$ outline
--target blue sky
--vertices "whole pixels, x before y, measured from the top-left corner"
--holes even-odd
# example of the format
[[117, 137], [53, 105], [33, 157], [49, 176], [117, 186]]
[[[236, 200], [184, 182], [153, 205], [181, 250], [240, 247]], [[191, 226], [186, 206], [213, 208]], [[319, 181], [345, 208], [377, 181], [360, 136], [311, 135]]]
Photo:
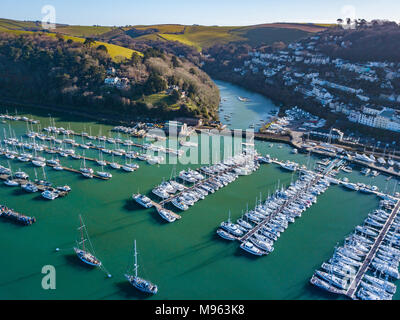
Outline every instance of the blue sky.
[[247, 25], [274, 22], [319, 22], [328, 23], [335, 22], [337, 18], [344, 18], [342, 11], [345, 6], [354, 6], [355, 17], [369, 20], [377, 18], [394, 20], [400, 23], [400, 0], [334, 0], [328, 1], [318, 0], [228, 0], [93, 0], [0, 0], [0, 17], [22, 20], [42, 20], [41, 8], [45, 5], [53, 5], [56, 10], [56, 23], [62, 23], [88, 25], [126, 25], [175, 23], [184, 24], [223, 25]]

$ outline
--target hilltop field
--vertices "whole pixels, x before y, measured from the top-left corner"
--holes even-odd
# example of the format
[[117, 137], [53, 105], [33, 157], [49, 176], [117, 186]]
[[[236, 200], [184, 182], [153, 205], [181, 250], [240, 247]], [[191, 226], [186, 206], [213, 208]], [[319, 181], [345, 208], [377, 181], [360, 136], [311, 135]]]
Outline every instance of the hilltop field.
[[134, 42], [139, 41], [156, 41], [177, 42], [195, 48], [198, 52], [218, 44], [222, 45], [234, 42], [244, 43], [254, 46], [263, 44], [268, 45], [278, 42], [289, 43], [298, 39], [303, 38], [313, 33], [322, 31], [327, 28], [322, 26], [303, 24], [268, 24], [244, 27], [226, 26], [222, 27], [218, 26], [202, 26], [164, 25], [142, 26], [135, 26], [115, 29], [101, 35], [98, 35], [100, 39], [114, 41], [126, 41], [128, 36]]
[[[131, 44], [135, 42], [152, 41], [175, 42], [195, 48], [198, 51], [211, 47], [218, 44], [225, 44], [233, 42], [238, 42], [256, 46], [263, 44], [268, 45], [278, 42], [288, 43], [307, 36], [313, 33], [326, 30], [329, 26], [327, 25], [307, 24], [289, 23], [274, 23], [242, 27], [232, 26], [204, 26], [194, 25], [190, 26], [171, 24], [164, 25], [112, 27], [100, 26], [81, 26], [57, 25], [55, 32], [68, 36], [83, 38], [91, 37], [104, 42], [118, 44], [118, 43]], [[0, 30], [17, 31], [42, 31], [40, 22], [23, 22], [4, 19], [0, 19]]]

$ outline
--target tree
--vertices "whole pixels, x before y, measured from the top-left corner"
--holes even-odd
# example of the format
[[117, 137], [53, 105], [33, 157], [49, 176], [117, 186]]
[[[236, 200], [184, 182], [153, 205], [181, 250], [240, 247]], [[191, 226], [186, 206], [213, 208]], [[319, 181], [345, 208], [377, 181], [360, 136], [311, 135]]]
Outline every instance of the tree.
[[133, 65], [137, 66], [138, 65], [142, 62], [143, 59], [142, 56], [140, 56], [137, 52], [133, 52], [130, 60], [132, 64]]
[[96, 42], [93, 38], [89, 37], [85, 39], [84, 44], [85, 45], [89, 47]]
[[161, 77], [159, 75], [153, 74], [152, 74], [147, 81], [144, 88], [146, 93], [148, 94], [152, 94], [166, 90], [167, 86], [167, 84], [165, 80]]
[[165, 57], [162, 49], [153, 48], [149, 48], [144, 51], [144, 60], [146, 60], [153, 57], [158, 57], [163, 59], [164, 61]]
[[108, 53], [108, 50], [106, 46], [104, 45], [99, 45], [96, 50], [100, 51], [104, 51], [104, 52]]
[[172, 103], [177, 103], [179, 100], [181, 96], [181, 95], [178, 90], [173, 90], [171, 94], [171, 99]]
[[181, 66], [176, 56], [173, 55], [171, 59], [171, 61], [174, 69], [175, 68], [176, 68]]

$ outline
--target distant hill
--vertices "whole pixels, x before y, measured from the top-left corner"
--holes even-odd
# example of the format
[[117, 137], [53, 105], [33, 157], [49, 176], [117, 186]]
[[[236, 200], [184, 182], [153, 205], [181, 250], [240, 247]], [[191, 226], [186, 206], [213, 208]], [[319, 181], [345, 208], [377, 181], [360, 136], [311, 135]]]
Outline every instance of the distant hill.
[[[79, 37], [92, 37], [105, 42], [115, 42], [123, 40], [124, 43], [129, 43], [137, 41], [159, 41], [176, 42], [195, 48], [199, 51], [205, 48], [211, 47], [217, 44], [226, 44], [232, 42], [237, 42], [246, 43], [253, 46], [263, 45], [261, 44], [269, 45], [275, 42], [281, 42], [288, 43], [307, 36], [313, 33], [326, 30], [329, 26], [313, 24], [289, 23], [273, 23], [242, 27], [232, 26], [203, 26], [195, 25], [189, 26], [174, 24], [155, 25], [145, 26], [141, 25], [120, 27], [58, 25], [55, 32], [70, 36]], [[0, 19], [0, 30], [41, 31], [41, 26], [40, 22], [35, 22], [17, 21], [5, 19]]]
[[[138, 26], [122, 29], [120, 35], [129, 33], [132, 29], [144, 31], [149, 30], [148, 34], [132, 37], [136, 40], [151, 40], [177, 41], [183, 44], [194, 47], [199, 51], [203, 49], [211, 47], [217, 44], [226, 44], [232, 42], [237, 42], [246, 43], [255, 46], [263, 44], [269, 45], [277, 41], [287, 43], [292, 42], [316, 32], [324, 31], [328, 27], [311, 24], [301, 24], [280, 23], [276, 24], [267, 24], [243, 27], [197, 26], [169, 25]], [[107, 38], [107, 33], [101, 36]]]

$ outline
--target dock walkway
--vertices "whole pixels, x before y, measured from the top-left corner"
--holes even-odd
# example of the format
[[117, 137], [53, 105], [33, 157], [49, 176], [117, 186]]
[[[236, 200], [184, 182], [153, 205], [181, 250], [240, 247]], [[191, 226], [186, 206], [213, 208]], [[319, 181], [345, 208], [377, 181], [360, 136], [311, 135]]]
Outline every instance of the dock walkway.
[[[338, 159], [334, 159], [328, 166], [322, 174], [316, 174], [316, 176], [306, 187], [306, 188], [298, 192], [297, 194], [287, 201], [273, 213], [268, 216], [267, 218], [257, 225], [246, 234], [242, 237], [238, 241], [245, 242], [266, 225], [276, 216], [292, 203], [296, 201], [309, 189], [316, 184], [325, 176], [329, 174], [338, 163], [342, 163]], [[281, 164], [281, 163], [277, 161], [273, 161], [274, 163]]]
[[[239, 238], [240, 243], [241, 242], [245, 242], [266, 225], [288, 206], [298, 200], [301, 196], [301, 195], [305, 195], [303, 190], [301, 190], [293, 197], [289, 200], [288, 200], [280, 207], [279, 208], [260, 223], [257, 225], [246, 234], [243, 237]], [[320, 176], [316, 177], [313, 181], [309, 183], [305, 189], [307, 190], [312, 186], [316, 184], [321, 178]]]
[[[144, 149], [146, 150], [147, 148], [145, 145], [137, 143], [132, 142], [130, 145], [131, 146], [139, 148]], [[171, 154], [177, 154], [178, 151], [170, 148], [165, 148], [164, 152]], [[72, 133], [69, 135], [81, 137], [83, 138], [87, 138], [89, 136], [79, 133]], [[92, 149], [101, 150], [103, 147], [98, 146], [94, 145], [87, 145], [88, 147]], [[99, 137], [96, 136], [94, 140], [91, 141], [99, 141], [108, 142], [105, 140], [100, 140]], [[133, 137], [142, 138], [141, 136], [132, 135]], [[64, 142], [71, 145], [73, 145], [73, 143], [71, 142]], [[75, 143], [80, 144], [75, 141]], [[126, 153], [125, 151], [124, 155]]]
[[162, 205], [163, 205], [170, 202], [176, 198], [180, 197], [182, 194], [195, 188], [202, 184], [203, 184], [217, 177], [226, 173], [231, 172], [235, 169], [241, 166], [242, 165], [235, 165], [219, 173], [214, 175], [213, 174], [203, 173], [208, 177], [196, 183], [192, 186], [190, 187], [186, 187], [186, 189], [185, 190], [174, 195], [169, 198], [164, 200], [159, 203]]
[[367, 256], [362, 265], [358, 271], [348, 290], [346, 291], [345, 295], [354, 300], [356, 297], [355, 295], [360, 284], [371, 263], [375, 257], [377, 252], [385, 238], [395, 218], [399, 212], [400, 208], [400, 200], [399, 200], [388, 219], [378, 236], [370, 251]]
[[[67, 171], [80, 174], [82, 173], [78, 170], [68, 167], [61, 166], [65, 172], [66, 171]], [[93, 177], [99, 179], [103, 180], [107, 180], [109, 179], [94, 174]], [[87, 161], [98, 161], [95, 159], [89, 158], [81, 156], [81, 158], [86, 160]], [[46, 165], [52, 168], [56, 167], [56, 165], [46, 163]], [[0, 155], [5, 155], [5, 152], [0, 152]], [[45, 148], [45, 150], [50, 150], [50, 148]], [[30, 158], [28, 162], [32, 162], [32, 158], [31, 160]], [[16, 158], [12, 160], [17, 160], [17, 158]], [[7, 179], [2, 179], [5, 180]]]
[[[28, 180], [22, 179], [13, 179], [13, 181], [17, 182], [20, 186], [30, 183], [34, 185], [38, 188], [38, 192], [43, 192], [50, 189], [56, 189], [56, 187], [51, 187], [36, 183]], [[1, 174], [3, 175], [0, 175], [0, 180], [6, 181], [7, 180], [11, 177], [10, 176], [5, 174]], [[65, 197], [70, 192], [63, 191], [59, 191], [59, 197]]]

